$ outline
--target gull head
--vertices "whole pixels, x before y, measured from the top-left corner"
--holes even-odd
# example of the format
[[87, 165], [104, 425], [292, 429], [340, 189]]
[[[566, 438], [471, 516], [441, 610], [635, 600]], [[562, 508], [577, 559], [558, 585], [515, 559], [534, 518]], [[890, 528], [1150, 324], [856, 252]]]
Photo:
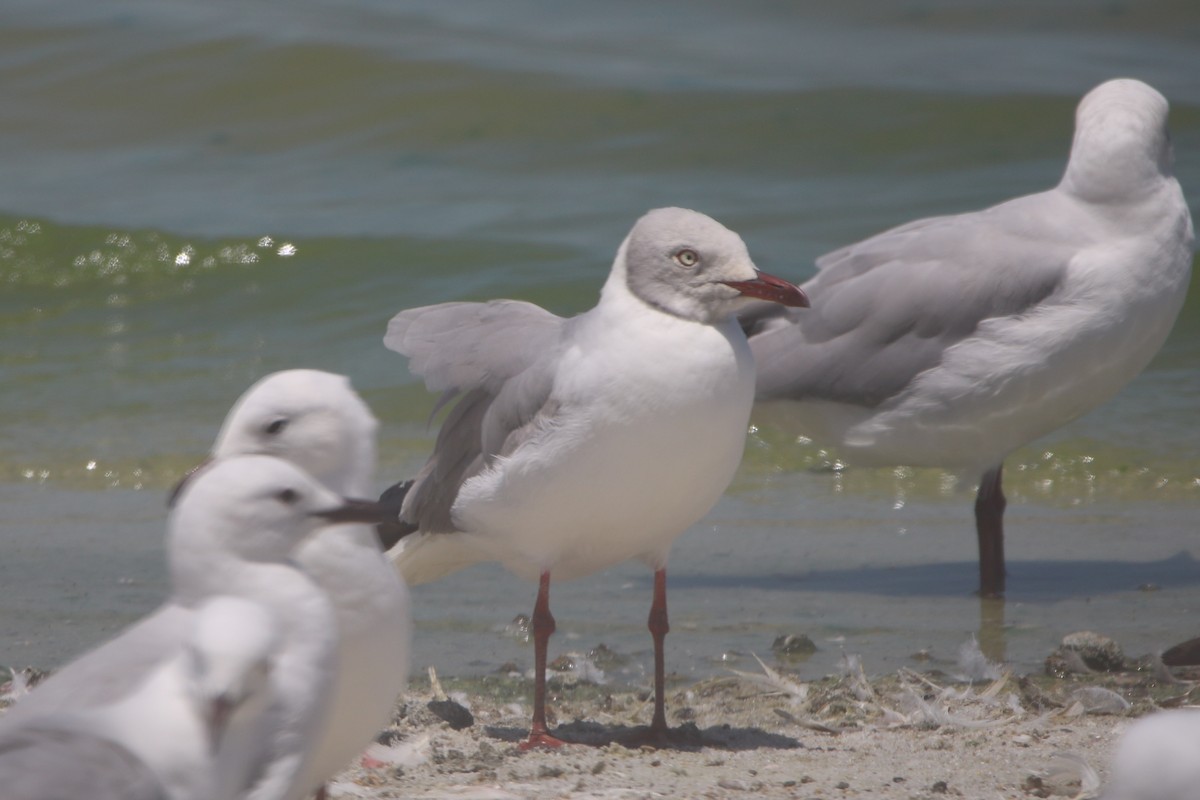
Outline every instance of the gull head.
[[191, 555], [219, 553], [249, 561], [287, 561], [297, 546], [324, 526], [345, 522], [378, 523], [388, 518], [387, 509], [375, 503], [344, 498], [319, 483], [292, 463], [272, 456], [242, 455], [217, 459], [199, 470], [184, 484], [172, 511], [168, 533], [168, 546], [172, 561], [188, 563]]
[[649, 212], [639, 219], [622, 245], [613, 269], [618, 278], [622, 272], [628, 291], [652, 307], [682, 318], [704, 323], [715, 323], [730, 318], [751, 299], [768, 300], [789, 306], [807, 307], [808, 301], [803, 292], [791, 283], [756, 270], [741, 237], [706, 215], [682, 208], [661, 208]]
[[195, 626], [183, 647], [183, 665], [187, 690], [197, 713], [206, 725], [210, 748], [215, 751], [236, 714], [252, 715], [265, 709], [269, 699], [268, 689], [274, 654], [280, 643], [281, 631], [274, 616], [263, 606], [253, 601], [231, 596], [217, 596], [205, 602], [197, 611]]
[[1114, 79], [1101, 84], [1085, 95], [1077, 107], [1074, 140], [1061, 187], [1085, 200], [1096, 202], [1109, 202], [1127, 197], [1135, 199], [1172, 174], [1173, 153], [1167, 126], [1169, 105], [1164, 96], [1147, 84], [1134, 79]]
[[358, 495], [368, 493], [375, 464], [375, 439], [378, 422], [344, 376], [306, 368], [273, 373], [259, 380], [242, 395], [227, 415], [212, 452], [214, 459], [243, 454], [272, 455], [295, 463], [327, 486], [339, 492]]

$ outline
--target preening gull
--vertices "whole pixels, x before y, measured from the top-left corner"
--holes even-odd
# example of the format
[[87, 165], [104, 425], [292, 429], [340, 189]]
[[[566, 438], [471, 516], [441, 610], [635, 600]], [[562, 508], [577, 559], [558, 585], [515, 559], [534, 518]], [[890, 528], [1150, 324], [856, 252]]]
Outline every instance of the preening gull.
[[517, 575], [540, 583], [532, 621], [535, 646], [535, 699], [529, 746], [559, 745], [544, 721], [546, 644], [555, 627], [548, 600], [550, 582], [586, 575], [635, 557], [655, 570], [649, 626], [655, 644], [655, 709], [648, 740], [665, 741], [663, 640], [668, 630], [665, 563], [673, 540], [710, 510], [730, 482], [741, 459], [753, 397], [754, 369], [749, 348], [734, 316], [750, 296], [803, 307], [806, 296], [791, 284], [756, 270], [740, 237], [708, 217], [686, 209], [666, 208], [643, 215], [620, 247], [597, 306], [568, 320], [525, 302], [451, 303], [404, 311], [391, 320], [384, 344], [409, 358], [410, 369], [446, 401], [459, 397], [441, 426], [432, 455], [412, 484], [384, 497], [403, 495], [399, 531], [416, 530], [392, 551], [398, 566], [408, 581], [420, 583], [481, 560], [497, 560]]
[[7, 800], [45, 800], [49, 798], [94, 798], [98, 800], [236, 800], [256, 767], [246, 746], [247, 736], [262, 735], [261, 725], [269, 702], [269, 675], [279, 633], [274, 617], [262, 606], [240, 598], [217, 597], [203, 603], [194, 614], [194, 625], [173, 657], [166, 659], [127, 695], [111, 703], [77, 711], [56, 711], [15, 720], [0, 717], [0, 785]]
[[274, 615], [280, 627], [280, 640], [271, 675], [270, 704], [266, 713], [270, 734], [250, 743], [266, 765], [245, 797], [299, 799], [314, 787], [304, 784], [301, 772], [326, 720], [332, 683], [336, 674], [336, 620], [328, 597], [291, 559], [302, 541], [342, 523], [378, 521], [379, 505], [347, 500], [327, 489], [291, 463], [269, 456], [251, 455], [224, 458], [195, 473], [182, 491], [169, 519], [167, 549], [173, 594], [161, 607], [119, 635], [58, 671], [6, 713], [15, 718], [107, 704], [124, 695], [179, 649], [200, 604], [216, 595], [230, 595], [259, 603]]
[[976, 212], [914, 221], [819, 258], [817, 275], [803, 286], [814, 302], [812, 313], [796, 314], [765, 305], [742, 316], [758, 366], [757, 399], [768, 402], [763, 419], [795, 429], [820, 443], [837, 444], [850, 464], [938, 466], [981, 474], [975, 509], [979, 545], [981, 594], [992, 597], [1004, 592], [1002, 464], [1011, 451], [1071, 421], [1109, 399], [1143, 369], [1163, 344], [1185, 299], [1193, 255], [1193, 226], [1181, 188], [1172, 174], [1167, 102], [1155, 89], [1134, 79], [1107, 81], [1088, 93], [1078, 106], [1074, 139], [1065, 173], [1057, 187]]
[[[330, 715], [309, 766], [309, 780], [314, 786], [331, 777], [368, 746], [390, 720], [395, 701], [406, 683], [411, 632], [407, 587], [382, 552], [375, 530], [365, 524], [335, 526], [301, 544], [296, 556], [300, 565], [328, 595], [338, 622], [338, 673], [332, 696]], [[229, 412], [213, 449], [213, 459], [248, 453], [270, 454], [297, 464], [329, 488], [346, 496], [365, 496], [370, 492], [375, 463], [376, 419], [345, 377], [315, 370], [299, 369], [269, 374], [248, 389]]]

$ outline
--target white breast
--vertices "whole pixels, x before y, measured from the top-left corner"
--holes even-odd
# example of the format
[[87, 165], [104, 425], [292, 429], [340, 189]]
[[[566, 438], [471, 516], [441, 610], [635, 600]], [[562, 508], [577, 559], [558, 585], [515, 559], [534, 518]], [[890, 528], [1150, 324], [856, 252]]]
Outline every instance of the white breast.
[[557, 410], [544, 427], [510, 456], [464, 484], [454, 507], [455, 522], [471, 539], [514, 572], [531, 579], [546, 569], [559, 581], [590, 573], [631, 558], [641, 558], [655, 565], [664, 563], [671, 541], [710, 510], [732, 478], [740, 462], [753, 395], [753, 366], [748, 344], [733, 322], [717, 327], [679, 320], [626, 297], [602, 303], [577, 332], [558, 369], [552, 399]]

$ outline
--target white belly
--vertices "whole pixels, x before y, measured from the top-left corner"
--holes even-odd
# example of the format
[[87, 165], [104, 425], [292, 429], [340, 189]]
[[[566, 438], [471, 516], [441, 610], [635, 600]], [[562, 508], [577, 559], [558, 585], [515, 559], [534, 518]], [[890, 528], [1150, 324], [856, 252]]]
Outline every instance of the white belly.
[[632, 351], [610, 341], [592, 351], [585, 347], [565, 360], [555, 392], [558, 409], [549, 425], [506, 458], [464, 484], [454, 507], [455, 521], [467, 539], [517, 574], [532, 579], [548, 569], [556, 581], [585, 575], [635, 557], [657, 566], [664, 563], [672, 541], [710, 510], [730, 482], [740, 462], [753, 395], [753, 367], [749, 349], [740, 335], [705, 327], [700, 335], [693, 329], [683, 341], [640, 337]]
[[403, 689], [407, 676], [411, 630], [407, 587], [379, 550], [373, 530], [364, 525], [345, 525], [327, 530], [305, 544], [298, 558], [305, 570], [328, 595], [338, 622], [338, 665], [329, 714], [310, 766], [313, 776], [330, 776], [349, 764], [389, 722], [396, 697]]

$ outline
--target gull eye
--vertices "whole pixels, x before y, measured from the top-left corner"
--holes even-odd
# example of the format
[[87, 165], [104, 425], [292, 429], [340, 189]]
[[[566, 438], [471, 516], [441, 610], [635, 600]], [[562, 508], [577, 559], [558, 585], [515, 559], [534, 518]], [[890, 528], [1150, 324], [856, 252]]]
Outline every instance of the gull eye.
[[294, 505], [300, 499], [300, 495], [296, 490], [289, 488], [281, 490], [277, 493], [276, 497], [278, 500], [286, 505]]
[[673, 258], [676, 263], [685, 268], [694, 268], [699, 262], [700, 258], [695, 250], [688, 248], [684, 248], [674, 253]]
[[277, 435], [283, 431], [288, 425], [288, 420], [285, 418], [280, 418], [274, 420], [264, 427], [265, 432], [270, 435]]

